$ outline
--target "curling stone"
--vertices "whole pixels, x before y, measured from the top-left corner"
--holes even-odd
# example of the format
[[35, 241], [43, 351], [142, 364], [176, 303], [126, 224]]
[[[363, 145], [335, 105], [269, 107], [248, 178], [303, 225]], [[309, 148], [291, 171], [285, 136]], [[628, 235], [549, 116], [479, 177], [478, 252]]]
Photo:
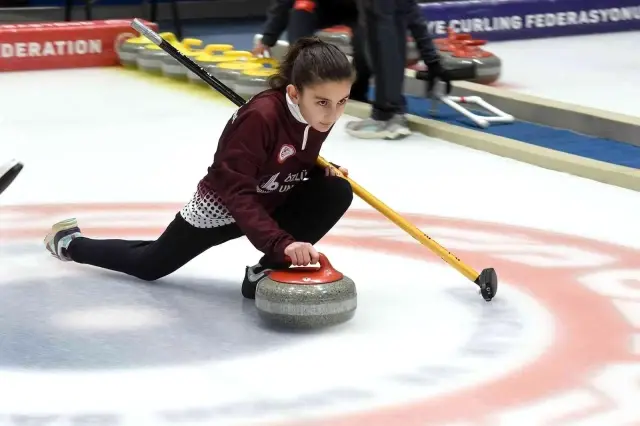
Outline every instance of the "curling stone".
[[146, 45], [138, 54], [136, 58], [137, 68], [148, 73], [160, 75], [162, 74], [162, 57], [166, 54], [160, 47], [154, 44]]
[[260, 64], [252, 61], [233, 61], [231, 62], [224, 62], [217, 65], [213, 70], [212, 75], [217, 78], [220, 82], [229, 87], [235, 87], [236, 81], [240, 74], [244, 71], [263, 68]]
[[251, 53], [253, 52], [246, 51], [231, 50], [223, 52], [223, 56], [232, 57], [236, 59], [237, 60], [246, 60], [253, 59], [256, 57]]
[[[477, 47], [481, 41], [472, 41], [461, 46], [455, 46], [446, 51], [442, 52], [443, 60], [443, 66], [454, 68], [456, 63], [463, 63], [472, 60], [476, 66], [476, 78], [469, 80], [469, 81], [481, 84], [490, 84], [498, 80], [501, 74], [501, 62], [500, 58], [493, 54]], [[453, 63], [450, 65], [444, 65], [447, 63]]]
[[[138, 37], [133, 37], [127, 38], [122, 41], [118, 40], [115, 44], [115, 49], [121, 65], [127, 68], [137, 68], [137, 58], [139, 53], [144, 50], [145, 47], [153, 44], [150, 40], [144, 36], [140, 36]], [[173, 33], [167, 32], [158, 34], [171, 43], [176, 41], [176, 37]]]
[[277, 68], [261, 68], [259, 69], [245, 70], [237, 77], [234, 89], [240, 96], [247, 100], [259, 93], [269, 88], [268, 80], [270, 76], [277, 74], [278, 70]]
[[207, 44], [203, 50], [205, 54], [206, 53], [212, 55], [221, 55], [225, 53], [226, 52], [233, 51], [235, 47], [231, 44]]
[[443, 51], [447, 50], [448, 46], [457, 44], [463, 41], [469, 40], [473, 39], [472, 35], [468, 33], [458, 33], [450, 27], [447, 30], [447, 36], [442, 38], [437, 38], [433, 39], [434, 46], [439, 50]]
[[274, 69], [279, 68], [280, 64], [281, 63], [277, 60], [272, 58], [253, 58], [252, 61], [259, 64], [264, 68]]
[[[201, 53], [201, 54], [195, 57], [194, 61], [202, 67], [207, 72], [212, 75], [214, 74], [214, 70], [219, 64], [223, 63], [232, 62], [236, 62], [236, 58], [232, 57], [220, 55], [213, 55], [205, 53]], [[191, 71], [189, 69], [187, 72], [187, 77], [190, 82], [194, 84], [203, 85], [207, 85], [201, 78]]]
[[352, 55], [353, 51], [351, 40], [351, 29], [347, 26], [333, 26], [335, 27], [326, 28], [316, 32], [316, 36], [327, 43], [335, 45], [344, 53], [347, 55]]
[[450, 67], [455, 68], [457, 62], [466, 62], [470, 60], [474, 62], [476, 66], [476, 78], [469, 81], [481, 84], [490, 84], [498, 80], [501, 74], [501, 61], [499, 57], [492, 53], [485, 50], [480, 47], [486, 45], [487, 40], [475, 40], [469, 33], [463, 33], [459, 34], [449, 28], [447, 37], [434, 40], [436, 46], [443, 58], [443, 63], [448, 62]]
[[[162, 74], [166, 77], [179, 80], [186, 80], [188, 69], [169, 54], [166, 54], [161, 57], [161, 66]], [[201, 40], [188, 38], [183, 40], [176, 49], [185, 56], [192, 60], [197, 56], [202, 53], [202, 49], [196, 49], [203, 44]]]
[[319, 268], [292, 268], [270, 272], [265, 278], [260, 281], [256, 289], [255, 304], [260, 318], [268, 324], [276, 327], [297, 328], [319, 328], [339, 324], [350, 320], [355, 314], [357, 306], [357, 294], [355, 284], [350, 278], [333, 268], [324, 254], [320, 254]]

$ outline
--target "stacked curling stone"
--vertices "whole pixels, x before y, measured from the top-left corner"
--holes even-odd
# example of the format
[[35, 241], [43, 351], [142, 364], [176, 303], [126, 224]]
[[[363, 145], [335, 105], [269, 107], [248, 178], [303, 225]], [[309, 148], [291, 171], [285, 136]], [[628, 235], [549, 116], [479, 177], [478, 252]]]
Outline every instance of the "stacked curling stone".
[[[133, 69], [138, 68], [138, 64], [137, 59], [140, 53], [147, 47], [154, 44], [149, 39], [144, 36], [140, 36], [138, 37], [134, 37], [128, 38], [121, 42], [117, 41], [115, 47], [119, 60], [120, 64], [124, 67]], [[168, 32], [160, 33], [160, 35], [171, 44], [177, 42], [176, 36], [172, 33]]]
[[[183, 68], [174, 58], [158, 46], [154, 44], [150, 44], [145, 46], [142, 50], [138, 52], [136, 61], [138, 69], [145, 72], [156, 75], [175, 76], [180, 76], [181, 72], [177, 68], [169, 68], [174, 70], [174, 74], [170, 72], [165, 75], [165, 69], [168, 69], [166, 64], [169, 64], [169, 66], [175, 62]], [[193, 46], [198, 46], [202, 44], [202, 41], [197, 39], [185, 39], [181, 42], [175, 41], [169, 43], [182, 53], [191, 56], [200, 50], [193, 49]], [[186, 71], [182, 71], [184, 72], [186, 76]]]
[[223, 57], [231, 58], [233, 60], [220, 62], [213, 68], [211, 74], [218, 79], [222, 83], [228, 87], [233, 89], [239, 76], [243, 71], [262, 68], [260, 63], [256, 62], [257, 58], [250, 52], [246, 51], [238, 51], [232, 50], [223, 53]]
[[476, 78], [469, 81], [481, 84], [490, 84], [498, 80], [501, 74], [501, 59], [492, 53], [485, 50], [480, 47], [486, 45], [487, 40], [474, 40], [470, 34], [464, 33], [458, 34], [450, 28], [447, 37], [434, 40], [436, 46], [440, 52], [443, 58], [443, 65], [447, 68], [454, 68], [470, 61], [474, 62], [476, 66]]
[[[221, 63], [226, 62], [233, 62], [237, 60], [234, 56], [224, 55], [225, 52], [233, 51], [233, 45], [229, 44], [212, 44], [206, 46], [205, 49], [193, 58], [195, 63], [197, 64], [210, 74], [213, 75], [215, 67]], [[205, 86], [207, 85], [201, 78], [191, 71], [187, 69], [187, 77], [190, 83]]]
[[[166, 55], [166, 54], [161, 48], [154, 44], [146, 45], [138, 54], [136, 58], [137, 68], [140, 70], [151, 74], [162, 75], [162, 57]], [[170, 44], [175, 45], [175, 42]]]
[[354, 317], [357, 306], [357, 293], [355, 283], [347, 276], [333, 268], [324, 254], [320, 254], [319, 268], [292, 268], [270, 272], [267, 277], [260, 281], [256, 289], [255, 304], [260, 318], [270, 326], [278, 328], [313, 329], [335, 325], [346, 322]]
[[[163, 38], [184, 55], [191, 59], [210, 74], [232, 89], [238, 90], [240, 95], [247, 99], [268, 88], [268, 78], [279, 70], [279, 61], [271, 58], [257, 58], [251, 52], [234, 50], [234, 46], [230, 44], [210, 44], [202, 48], [202, 40], [189, 38], [180, 41], [171, 33], [162, 33]], [[159, 47], [144, 37], [137, 37], [128, 39], [120, 44], [118, 49], [121, 65], [131, 68], [136, 68], [145, 72], [170, 78], [185, 81], [202, 86], [209, 86], [201, 78]]]
[[279, 63], [277, 60], [269, 58], [257, 58], [252, 62], [259, 64], [261, 68], [245, 69], [236, 77], [234, 91], [246, 100], [257, 94], [269, 88], [268, 80], [271, 76], [278, 73], [279, 67]]
[[353, 50], [351, 42], [352, 37], [352, 33], [350, 28], [346, 26], [335, 26], [333, 27], [325, 28], [315, 33], [317, 37], [327, 43], [337, 46], [341, 51], [347, 55], [353, 55]]
[[[194, 57], [194, 61], [210, 74], [226, 86], [230, 88], [244, 98], [247, 99], [268, 88], [268, 78], [278, 71], [279, 63], [276, 59], [255, 57], [251, 52], [234, 50], [232, 45], [207, 45], [203, 51]], [[199, 85], [206, 86], [205, 82], [189, 70], [187, 70], [187, 78], [191, 83]]]
[[[166, 77], [178, 80], [187, 80], [187, 72], [190, 70], [170, 55], [164, 52], [164, 55], [160, 58], [161, 62], [161, 68], [162, 74]], [[175, 46], [177, 50], [185, 56], [192, 60], [197, 56], [204, 51], [200, 48], [203, 44], [202, 40], [190, 38], [187, 38]]]

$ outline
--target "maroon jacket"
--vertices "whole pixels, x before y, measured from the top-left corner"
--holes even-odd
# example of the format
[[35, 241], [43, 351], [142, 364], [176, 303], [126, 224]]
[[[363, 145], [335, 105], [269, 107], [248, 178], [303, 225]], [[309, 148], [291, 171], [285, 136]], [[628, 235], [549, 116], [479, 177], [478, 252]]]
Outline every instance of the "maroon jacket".
[[281, 229], [270, 214], [286, 200], [290, 190], [305, 178], [320, 171], [316, 162], [322, 145], [329, 133], [318, 132], [306, 124], [295, 105], [289, 103], [284, 91], [268, 90], [255, 96], [246, 104], [236, 111], [227, 124], [220, 138], [213, 164], [208, 169], [208, 173], [201, 183], [202, 189], [224, 205], [241, 230], [255, 247], [276, 261], [284, 260], [284, 249], [296, 239]]

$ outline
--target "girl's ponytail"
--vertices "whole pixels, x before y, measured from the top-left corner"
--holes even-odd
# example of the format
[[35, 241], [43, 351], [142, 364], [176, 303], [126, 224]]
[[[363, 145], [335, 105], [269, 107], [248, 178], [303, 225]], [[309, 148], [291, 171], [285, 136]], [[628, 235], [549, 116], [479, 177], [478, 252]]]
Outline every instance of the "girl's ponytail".
[[279, 72], [269, 78], [269, 84], [271, 88], [281, 90], [291, 83], [300, 90], [307, 86], [326, 81], [354, 80], [355, 76], [354, 70], [346, 55], [334, 45], [323, 41], [315, 36], [301, 38], [292, 45], [280, 65]]

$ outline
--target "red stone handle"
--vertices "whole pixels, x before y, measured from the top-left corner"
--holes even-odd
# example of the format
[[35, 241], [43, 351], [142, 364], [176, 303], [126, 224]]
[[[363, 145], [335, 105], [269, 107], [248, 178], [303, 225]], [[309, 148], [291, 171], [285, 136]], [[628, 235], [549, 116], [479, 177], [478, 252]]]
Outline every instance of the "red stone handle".
[[472, 40], [463, 40], [459, 42], [461, 44], [467, 46], [480, 46], [485, 45], [487, 44], [487, 40], [474, 39]]
[[[320, 252], [319, 255], [319, 266], [318, 271], [330, 270], [334, 269], [328, 259], [324, 254]], [[293, 262], [289, 256], [285, 256], [285, 261], [291, 263]]]
[[269, 273], [269, 276], [273, 281], [290, 284], [305, 285], [328, 284], [343, 279], [344, 275], [340, 272], [335, 270], [325, 255], [319, 252], [319, 268], [300, 267], [296, 267], [283, 270], [277, 270]]

